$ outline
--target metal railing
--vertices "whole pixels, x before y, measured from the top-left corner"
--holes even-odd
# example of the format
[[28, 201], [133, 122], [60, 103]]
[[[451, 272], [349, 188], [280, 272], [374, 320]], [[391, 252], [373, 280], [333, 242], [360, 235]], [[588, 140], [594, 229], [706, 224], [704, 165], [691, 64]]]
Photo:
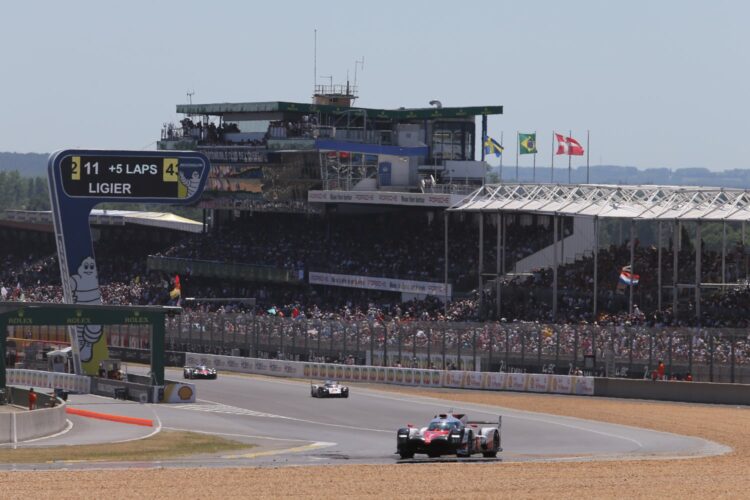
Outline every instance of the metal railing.
[[664, 362], [667, 376], [682, 377], [690, 373], [694, 380], [717, 382], [750, 382], [750, 343], [747, 332], [741, 329], [671, 328], [654, 328], [634, 326], [562, 325], [523, 323], [384, 322], [373, 320], [321, 320], [281, 318], [246, 314], [185, 311], [183, 315], [167, 319], [167, 350], [201, 352], [271, 358], [446, 369], [564, 373], [580, 368], [587, 374], [649, 378], [660, 361]]

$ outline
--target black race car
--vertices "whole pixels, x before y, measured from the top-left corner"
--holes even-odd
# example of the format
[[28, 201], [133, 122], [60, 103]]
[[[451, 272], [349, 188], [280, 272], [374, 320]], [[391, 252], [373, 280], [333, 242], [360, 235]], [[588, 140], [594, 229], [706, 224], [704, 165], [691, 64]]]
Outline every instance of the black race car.
[[198, 365], [196, 366], [185, 366], [184, 369], [183, 375], [185, 379], [194, 379], [198, 378], [209, 379], [217, 379], [217, 373], [216, 369], [208, 367], [204, 365]]

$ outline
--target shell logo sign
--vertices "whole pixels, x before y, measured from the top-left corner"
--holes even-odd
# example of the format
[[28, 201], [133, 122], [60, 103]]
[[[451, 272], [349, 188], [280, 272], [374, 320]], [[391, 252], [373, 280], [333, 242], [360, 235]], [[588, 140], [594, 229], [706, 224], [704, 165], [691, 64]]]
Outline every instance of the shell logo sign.
[[192, 388], [186, 385], [183, 385], [178, 391], [178, 395], [180, 400], [185, 401], [190, 400], [193, 396], [194, 392], [193, 392]]
[[195, 402], [196, 399], [194, 385], [183, 383], [166, 383], [164, 390], [164, 396], [163, 403], [180, 403]]

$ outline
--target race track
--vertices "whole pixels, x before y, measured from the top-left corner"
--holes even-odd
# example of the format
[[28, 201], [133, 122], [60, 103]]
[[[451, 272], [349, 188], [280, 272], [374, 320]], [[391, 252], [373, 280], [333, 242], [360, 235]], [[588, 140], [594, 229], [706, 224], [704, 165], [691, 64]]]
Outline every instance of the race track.
[[[620, 459], [651, 457], [687, 457], [727, 452], [726, 448], [702, 439], [591, 421], [405, 395], [354, 386], [348, 399], [311, 399], [308, 382], [222, 373], [217, 380], [196, 380], [198, 403], [153, 405], [119, 401], [92, 396], [71, 396], [69, 404], [74, 407], [108, 413], [154, 419], [155, 428], [143, 427], [70, 416], [72, 427], [58, 436], [25, 444], [29, 446], [107, 442], [141, 438], [159, 429], [168, 429], [204, 432], [259, 445], [246, 454], [180, 459], [138, 466], [185, 467], [269, 466], [356, 463], [396, 463], [395, 435], [398, 428], [410, 423], [421, 427], [436, 414], [451, 410], [467, 414], [471, 419], [496, 420], [499, 414], [503, 417], [501, 461]], [[133, 463], [75, 463], [61, 462], [11, 468], [116, 468], [133, 466]], [[167, 375], [172, 380], [181, 378], [181, 370], [169, 369]]]

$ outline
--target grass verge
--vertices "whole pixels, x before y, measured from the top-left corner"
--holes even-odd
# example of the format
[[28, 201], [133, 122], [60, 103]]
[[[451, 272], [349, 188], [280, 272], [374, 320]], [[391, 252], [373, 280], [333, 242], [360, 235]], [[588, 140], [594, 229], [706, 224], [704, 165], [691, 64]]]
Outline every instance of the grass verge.
[[71, 445], [51, 447], [17, 448], [18, 449], [4, 448], [0, 449], [0, 463], [40, 463], [62, 461], [151, 461], [202, 454], [209, 454], [230, 451], [251, 449], [255, 445], [234, 441], [211, 435], [180, 431], [163, 431], [149, 438], [122, 443], [87, 445]]

